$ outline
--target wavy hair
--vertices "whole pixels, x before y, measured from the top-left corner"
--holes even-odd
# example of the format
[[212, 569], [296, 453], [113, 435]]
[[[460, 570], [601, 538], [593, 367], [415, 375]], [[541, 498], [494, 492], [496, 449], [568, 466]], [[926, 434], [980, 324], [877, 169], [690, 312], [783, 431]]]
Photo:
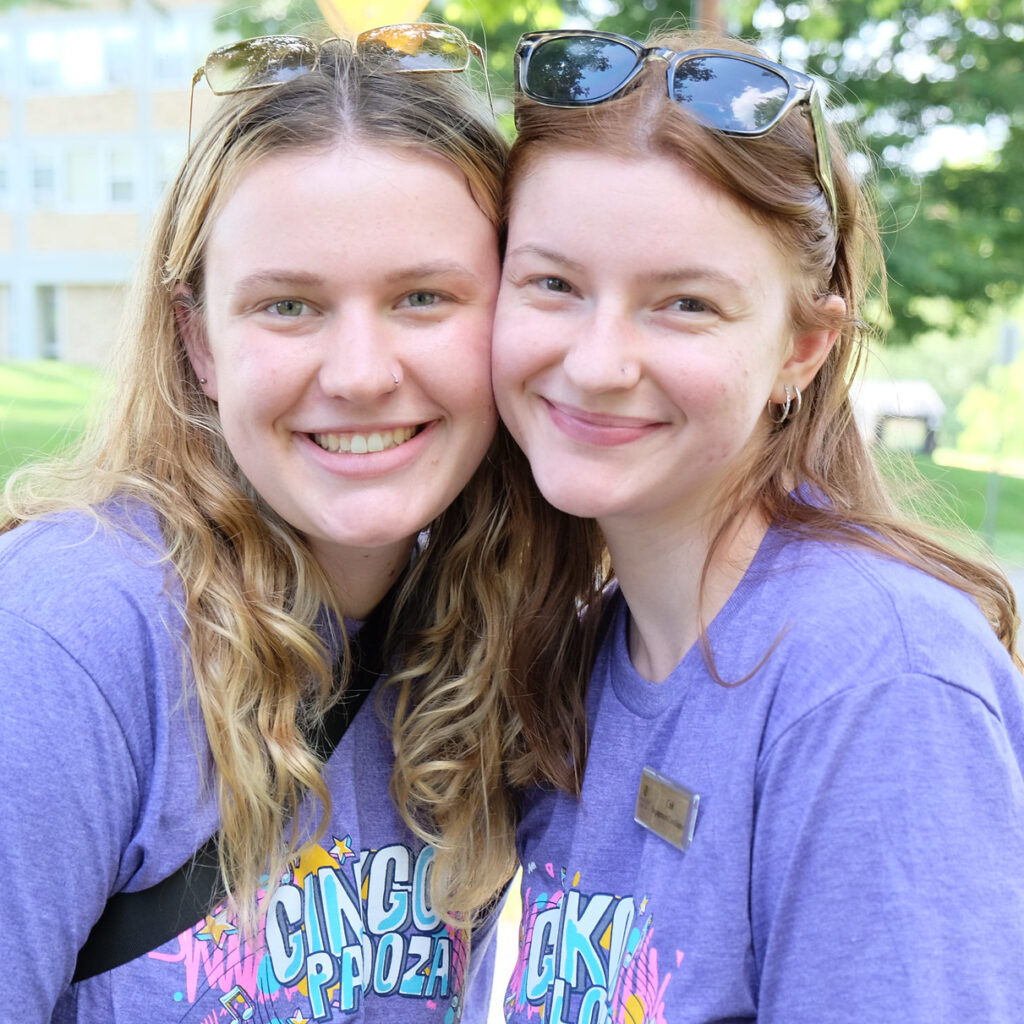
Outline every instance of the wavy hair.
[[[255, 928], [261, 876], [278, 873], [304, 846], [296, 811], [309, 793], [321, 804], [320, 836], [331, 807], [319, 760], [306, 737], [345, 688], [332, 683], [331, 661], [338, 647], [347, 666], [347, 645], [340, 626], [324, 637], [324, 621], [342, 622], [326, 577], [302, 536], [265, 504], [240, 472], [222, 434], [215, 405], [200, 389], [176, 324], [176, 296], [188, 290], [197, 302], [185, 315], [201, 315], [205, 249], [213, 222], [244, 171], [265, 156], [294, 151], [320, 151], [348, 141], [409, 149], [444, 157], [464, 173], [478, 205], [497, 227], [506, 143], [461, 75], [390, 73], [357, 56], [328, 50], [317, 70], [273, 88], [227, 96], [206, 125], [162, 204], [128, 303], [116, 363], [119, 386], [104, 417], [92, 425], [78, 450], [62, 461], [25, 468], [8, 481], [4, 529], [60, 510], [80, 509], [103, 519], [103, 503], [126, 495], [147, 503], [159, 517], [169, 562], [182, 587], [191, 675], [216, 770], [213, 781], [220, 812], [220, 864], [224, 883], [247, 931]], [[436, 772], [450, 777], [444, 791], [464, 794], [456, 815], [445, 809], [426, 834], [438, 839], [436, 903], [450, 921], [464, 921], [507, 879], [514, 853], [510, 837], [511, 808], [502, 806], [484, 849], [470, 839], [492, 812], [497, 742], [488, 720], [501, 700], [488, 684], [508, 654], [500, 620], [516, 587], [502, 573], [513, 572], [505, 535], [516, 519], [507, 508], [505, 450], [500, 437], [464, 492], [436, 522], [396, 601], [386, 646], [390, 663], [399, 664], [409, 631], [406, 677], [416, 679], [417, 702], [431, 701], [434, 718], [412, 715], [395, 734], [401, 772], [415, 775], [418, 753], [432, 749], [419, 730], [442, 729], [475, 756], [446, 761]], [[399, 806], [417, 824], [433, 819], [430, 806]], [[438, 690], [466, 685], [457, 702], [432, 696]], [[479, 859], [473, 871], [462, 874], [466, 847]]]
[[[519, 183], [540, 157], [568, 150], [606, 152], [628, 159], [650, 154], [680, 162], [734, 199], [772, 233], [794, 270], [789, 318], [796, 329], [826, 328], [838, 330], [837, 342], [804, 394], [801, 414], [779, 425], [762, 423], [721, 493], [720, 516], [701, 575], [702, 590], [711, 564], [735, 524], [751, 511], [797, 535], [830, 539], [876, 551], [910, 564], [975, 598], [999, 639], [1021, 666], [1015, 643], [1020, 621], [1012, 586], [988, 557], [966, 553], [962, 542], [898, 508], [854, 421], [849, 386], [863, 362], [871, 335], [863, 310], [870, 299], [884, 308], [885, 276], [876, 218], [866, 187], [854, 178], [846, 158], [847, 147], [834, 126], [828, 126], [838, 207], [836, 222], [816, 175], [816, 147], [807, 106], [795, 108], [769, 133], [759, 138], [736, 138], [703, 126], [666, 94], [663, 64], [654, 61], [645, 66], [631, 91], [611, 101], [584, 108], [558, 109], [516, 97], [517, 133], [506, 172], [505, 219]], [[649, 39], [646, 45], [682, 50], [707, 47], [757, 55], [757, 48], [718, 33], [671, 31]], [[845, 300], [846, 314], [830, 316], [821, 299], [833, 293]], [[701, 647], [714, 672], [706, 628], [701, 622]], [[531, 717], [536, 709], [528, 697], [519, 713]]]
[[[454, 909], [450, 924], [484, 911], [515, 868], [514, 833], [518, 815], [517, 791], [532, 784], [555, 785], [579, 794], [586, 753], [584, 698], [595, 646], [596, 616], [579, 616], [582, 607], [597, 606], [608, 575], [601, 566], [602, 544], [595, 524], [548, 509], [533, 482], [527, 461], [502, 427], [490, 457], [495, 472], [486, 478], [490, 486], [466, 497], [479, 503], [477, 509], [451, 507], [431, 535], [428, 545], [446, 548], [447, 557], [416, 566], [407, 586], [414, 586], [421, 568], [430, 583], [420, 588], [430, 599], [417, 609], [406, 601], [405, 665], [391, 680], [398, 693], [393, 728], [396, 760], [391, 789], [411, 828], [437, 850], [431, 878], [442, 906]], [[474, 516], [489, 522], [486, 532], [467, 529]], [[592, 574], [579, 569], [592, 564], [599, 566]]]

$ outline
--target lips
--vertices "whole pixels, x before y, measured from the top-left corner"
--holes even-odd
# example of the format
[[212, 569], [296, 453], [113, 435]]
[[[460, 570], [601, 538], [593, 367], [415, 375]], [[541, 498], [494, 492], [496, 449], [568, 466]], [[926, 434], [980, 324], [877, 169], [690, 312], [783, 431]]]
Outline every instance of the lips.
[[411, 439], [418, 432], [418, 427], [399, 427], [367, 433], [345, 432], [316, 433], [309, 435], [317, 445], [326, 451], [356, 454], [376, 453], [398, 447]]
[[571, 439], [580, 443], [602, 447], [612, 447], [631, 443], [646, 437], [662, 425], [658, 422], [641, 418], [594, 412], [546, 399], [542, 399], [556, 428]]

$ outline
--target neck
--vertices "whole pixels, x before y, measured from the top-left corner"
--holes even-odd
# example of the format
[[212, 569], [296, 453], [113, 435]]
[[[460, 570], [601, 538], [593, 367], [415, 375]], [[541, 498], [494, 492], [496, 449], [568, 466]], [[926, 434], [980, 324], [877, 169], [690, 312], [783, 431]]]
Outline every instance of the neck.
[[314, 551], [331, 584], [335, 599], [342, 614], [347, 617], [361, 620], [366, 618], [408, 566], [415, 541], [414, 537], [380, 548], [337, 551]]
[[642, 528], [615, 523], [602, 524], [617, 578], [630, 611], [629, 650], [634, 667], [644, 677], [657, 683], [668, 677], [700, 637], [702, 623], [706, 628], [726, 603], [749, 566], [768, 527], [760, 515], [751, 511], [730, 527], [711, 557], [703, 587], [700, 583], [715, 532], [704, 522], [680, 522], [653, 528]]

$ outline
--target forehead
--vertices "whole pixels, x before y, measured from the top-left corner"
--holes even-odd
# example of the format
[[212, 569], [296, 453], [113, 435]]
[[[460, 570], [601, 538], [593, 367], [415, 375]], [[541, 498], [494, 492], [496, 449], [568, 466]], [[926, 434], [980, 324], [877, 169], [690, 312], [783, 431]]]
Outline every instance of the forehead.
[[352, 268], [372, 263], [424, 258], [475, 258], [480, 247], [496, 247], [495, 229], [476, 203], [464, 174], [451, 162], [424, 150], [347, 143], [324, 150], [298, 150], [266, 156], [250, 165], [238, 177], [213, 220], [207, 248], [207, 266], [240, 268], [269, 254], [282, 263], [326, 272], [337, 259], [351, 258]]
[[788, 263], [771, 230], [752, 216], [744, 206], [680, 161], [656, 154], [626, 157], [591, 150], [555, 149], [542, 152], [528, 162], [509, 199], [509, 251], [522, 244], [559, 243], [587, 256], [588, 262], [607, 258], [645, 268], [667, 262], [701, 260], [753, 279], [772, 279], [774, 284], [789, 284]]

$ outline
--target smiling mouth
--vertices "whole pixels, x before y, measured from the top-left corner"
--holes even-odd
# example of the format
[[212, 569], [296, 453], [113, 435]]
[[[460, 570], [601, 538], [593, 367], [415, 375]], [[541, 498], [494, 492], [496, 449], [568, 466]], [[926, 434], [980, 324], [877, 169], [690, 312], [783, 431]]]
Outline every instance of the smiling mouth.
[[317, 433], [309, 435], [316, 444], [326, 451], [357, 454], [375, 453], [398, 447], [411, 439], [418, 431], [419, 427], [402, 427], [367, 434], [351, 432], [341, 433]]

